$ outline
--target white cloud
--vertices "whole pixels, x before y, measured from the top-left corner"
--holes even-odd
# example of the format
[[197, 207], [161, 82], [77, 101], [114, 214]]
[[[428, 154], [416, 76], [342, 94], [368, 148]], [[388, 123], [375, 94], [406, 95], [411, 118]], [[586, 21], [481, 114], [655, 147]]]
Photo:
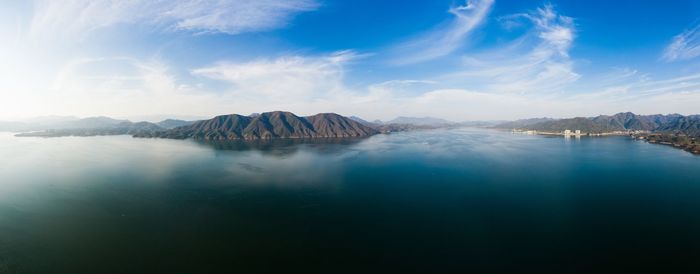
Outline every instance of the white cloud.
[[494, 0], [468, 0], [466, 5], [453, 7], [449, 9], [449, 13], [453, 15], [454, 19], [446, 26], [438, 29], [414, 40], [405, 43], [391, 50], [401, 55], [392, 62], [398, 64], [408, 64], [421, 62], [433, 59], [447, 55], [460, 48], [473, 30], [483, 22], [493, 6]]
[[93, 30], [119, 24], [146, 24], [165, 30], [176, 30], [189, 31], [197, 33], [220, 33], [235, 34], [247, 32], [264, 31], [285, 26], [291, 17], [297, 13], [316, 9], [319, 5], [312, 0], [289, 0], [285, 1], [267, 0], [143, 0], [120, 1], [100, 0], [68, 0], [64, 1], [42, 0], [35, 0], [30, 32], [37, 37], [56, 35], [62, 37], [75, 35], [80, 36]]
[[563, 92], [567, 86], [581, 77], [574, 71], [573, 63], [569, 56], [569, 52], [575, 37], [575, 28], [572, 18], [557, 14], [551, 5], [547, 5], [531, 13], [509, 16], [509, 20], [524, 19], [531, 23], [532, 29], [523, 36], [506, 46], [464, 58], [464, 68], [455, 72], [439, 77], [441, 81], [475, 90], [494, 92], [527, 93]]
[[380, 83], [371, 85], [367, 88], [371, 91], [390, 90], [394, 91], [398, 90], [402, 90], [406, 91], [417, 86], [432, 86], [438, 83], [430, 80], [390, 80]]
[[37, 115], [56, 114], [84, 116], [106, 115], [120, 117], [124, 117], [136, 115], [156, 115], [166, 113], [176, 113], [180, 115], [197, 115], [203, 110], [203, 106], [209, 105], [216, 102], [217, 98], [209, 94], [204, 94], [179, 83], [166, 64], [157, 59], [145, 60], [123, 57], [111, 57], [109, 58], [86, 58], [73, 60], [62, 67], [56, 77], [45, 92], [34, 92], [35, 96], [31, 111]]
[[539, 8], [535, 14], [526, 14], [526, 17], [536, 24], [539, 32], [539, 36], [542, 40], [546, 41], [548, 46], [556, 49], [559, 54], [565, 57], [568, 57], [568, 51], [574, 39], [574, 32], [573, 19], [569, 17], [557, 14], [551, 5], [546, 5], [542, 8]]
[[[598, 92], [571, 94], [541, 94], [495, 93], [461, 89], [436, 89], [416, 95], [407, 96], [402, 89], [373, 89], [365, 96], [359, 96], [357, 101], [348, 102], [362, 102], [350, 106], [352, 113], [368, 119], [390, 119], [397, 116], [434, 116], [456, 121], [475, 120], [494, 120], [501, 119], [508, 120], [537, 117], [557, 117], [594, 116], [602, 114], [611, 114], [624, 111], [630, 111], [641, 114], [672, 113], [697, 114], [697, 106], [700, 102], [700, 85], [679, 90], [639, 95], [635, 92], [636, 88], [621, 90], [611, 88]], [[344, 110], [342, 105], [336, 108]]]
[[191, 70], [193, 75], [226, 82], [230, 85], [225, 92], [234, 94], [240, 98], [246, 98], [250, 100], [264, 100], [271, 103], [280, 103], [298, 100], [304, 101], [319, 100], [337, 93], [344, 92], [343, 78], [344, 74], [344, 64], [360, 56], [352, 51], [340, 51], [329, 55], [317, 56], [285, 56], [275, 59], [261, 59], [243, 63], [223, 62], [210, 66]]
[[612, 97], [612, 99], [620, 99], [629, 101], [672, 94], [691, 93], [696, 93], [700, 92], [700, 74], [696, 73], [662, 80], [651, 80], [648, 76], [640, 77], [636, 79], [630, 79], [625, 82], [614, 85], [610, 85], [606, 90], [615, 90], [620, 91], [613, 94], [607, 94], [608, 97]]
[[[314, 114], [318, 112], [342, 112], [352, 114], [351, 109], [359, 99], [344, 83], [345, 65], [363, 56], [352, 51], [341, 51], [330, 54], [315, 56], [285, 56], [274, 59], [261, 59], [242, 63], [223, 62], [190, 71], [194, 77], [179, 76], [162, 60], [155, 59], [143, 60], [125, 57], [95, 58], [84, 58], [72, 60], [60, 68], [55, 79], [39, 90], [31, 92], [16, 92], [0, 93], [0, 106], [7, 111], [1, 117], [19, 118], [40, 115], [64, 115], [87, 116], [105, 115], [116, 117], [158, 117], [162, 114], [172, 113], [181, 116], [200, 116], [209, 117], [220, 114], [233, 113], [245, 114], [255, 112], [278, 110], [287, 110], [302, 114]], [[211, 86], [223, 86], [223, 90], [213, 90]]]
[[[644, 73], [628, 68], [617, 69], [592, 83], [578, 86], [580, 75], [574, 69], [574, 61], [570, 53], [576, 37], [574, 19], [558, 14], [552, 6], [548, 5], [528, 13], [507, 16], [509, 28], [529, 27], [524, 35], [502, 47], [461, 57], [461, 64], [445, 75], [407, 80], [393, 80], [367, 85], [347, 85], [346, 78], [351, 63], [364, 55], [349, 51], [318, 55], [291, 55], [274, 58], [260, 58], [244, 62], [224, 61], [190, 70], [190, 75], [181, 78], [164, 60], [152, 59], [144, 60], [122, 57], [76, 59], [64, 65], [62, 57], [48, 65], [45, 57], [57, 55], [52, 51], [44, 51], [46, 56], [34, 56], [39, 50], [23, 52], [23, 45], [0, 44], [0, 73], [0, 107], [2, 114], [33, 115], [75, 115], [144, 116], [171, 113], [182, 115], [212, 116], [219, 114], [287, 110], [303, 115], [321, 112], [335, 112], [346, 115], [358, 115], [367, 119], [389, 119], [399, 116], [437, 116], [453, 120], [510, 119], [543, 116], [588, 116], [626, 111], [645, 113], [670, 112], [695, 113], [700, 102], [700, 74], [654, 80]], [[32, 27], [35, 32], [56, 32], [50, 35], [81, 34], [113, 25], [144, 23], [161, 30], [173, 31], [238, 33], [282, 27], [295, 13], [316, 8], [316, 3], [308, 1], [144, 1], [73, 1], [38, 2]], [[486, 16], [493, 5], [493, 0], [471, 2], [449, 10], [456, 18], [445, 28], [431, 33], [404, 48], [408, 58], [399, 60], [405, 63], [418, 62], [454, 54]], [[697, 48], [698, 27], [681, 35], [673, 60], [688, 59]], [[42, 72], [40, 77], [30, 77], [46, 66], [52, 72]], [[55, 76], [54, 66], [61, 67], [55, 81], [44, 81]]]
[[700, 56], [700, 24], [692, 28], [687, 30], [682, 33], [675, 36], [670, 44], [665, 49], [662, 56], [662, 59], [669, 62], [680, 60], [688, 60]]
[[[103, 115], [121, 117], [170, 113], [185, 115], [211, 116], [228, 113], [246, 113], [276, 110], [286, 110], [305, 115], [321, 112], [335, 112], [345, 115], [358, 115], [367, 119], [390, 119], [399, 116], [436, 116], [457, 121], [474, 120], [512, 119], [545, 116], [555, 117], [588, 116], [626, 111], [645, 113], [670, 112], [693, 113], [700, 102], [700, 74], [652, 81], [644, 79], [618, 86], [612, 86], [600, 92], [572, 94], [504, 93], [458, 88], [438, 88], [443, 83], [427, 80], [393, 80], [354, 89], [345, 84], [345, 75], [349, 62], [357, 55], [350, 50], [332, 54], [316, 56], [289, 56], [238, 63], [221, 63], [192, 71], [201, 81], [213, 80], [225, 82], [226, 88], [218, 93], [202, 89], [197, 81], [184, 85], [170, 70], [167, 64], [159, 60], [142, 60], [120, 57], [75, 60], [64, 66], [48, 94], [38, 95], [30, 100], [35, 114], [66, 114], [82, 116]], [[619, 75], [624, 78], [638, 73], [624, 68]]]

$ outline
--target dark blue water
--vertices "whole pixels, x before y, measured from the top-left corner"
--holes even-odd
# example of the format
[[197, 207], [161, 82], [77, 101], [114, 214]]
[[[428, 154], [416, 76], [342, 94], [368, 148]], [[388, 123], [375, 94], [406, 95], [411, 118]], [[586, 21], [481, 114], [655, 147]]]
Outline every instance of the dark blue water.
[[669, 147], [644, 143], [621, 137], [570, 139], [520, 135], [488, 130], [460, 129], [379, 135], [367, 139], [306, 142], [282, 141], [267, 143], [201, 143], [175, 140], [135, 139], [126, 136], [75, 138], [16, 138], [8, 134], [0, 135], [0, 273], [282, 273], [302, 271], [309, 273], [385, 273], [389, 272], [460, 273], [581, 273], [614, 272], [700, 273], [700, 157]]

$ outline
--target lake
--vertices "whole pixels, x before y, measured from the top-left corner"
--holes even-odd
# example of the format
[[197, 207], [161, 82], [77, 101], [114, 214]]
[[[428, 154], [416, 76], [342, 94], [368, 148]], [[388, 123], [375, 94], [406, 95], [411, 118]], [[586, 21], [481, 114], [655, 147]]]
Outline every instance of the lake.
[[514, 134], [491, 130], [463, 128], [378, 135], [365, 139], [344, 139], [313, 141], [235, 142], [204, 143], [186, 140], [137, 139], [126, 136], [43, 138], [19, 138], [0, 132], [0, 273], [284, 273], [303, 270], [307, 273], [467, 272], [488, 273], [566, 273], [657, 271], [664, 273], [700, 273], [700, 157], [678, 149], [617, 137], [571, 139]]

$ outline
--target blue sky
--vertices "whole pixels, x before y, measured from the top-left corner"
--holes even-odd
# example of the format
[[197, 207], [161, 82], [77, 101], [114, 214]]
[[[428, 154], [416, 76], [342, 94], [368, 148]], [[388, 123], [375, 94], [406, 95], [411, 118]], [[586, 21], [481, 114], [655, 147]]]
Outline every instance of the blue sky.
[[588, 116], [626, 111], [641, 113], [698, 113], [700, 102], [700, 2], [696, 1], [516, 1], [494, 0], [448, 1], [409, 1], [271, 0], [168, 1], [146, 0], [124, 1], [90, 0], [54, 1], [9, 1], [0, 10], [0, 33], [7, 42], [0, 46], [0, 119], [16, 119], [42, 115], [111, 116], [153, 120], [165, 117], [206, 117], [219, 114], [287, 110], [302, 114], [329, 112], [386, 120], [397, 116], [435, 116], [455, 120], [511, 119], [546, 116], [555, 117]]

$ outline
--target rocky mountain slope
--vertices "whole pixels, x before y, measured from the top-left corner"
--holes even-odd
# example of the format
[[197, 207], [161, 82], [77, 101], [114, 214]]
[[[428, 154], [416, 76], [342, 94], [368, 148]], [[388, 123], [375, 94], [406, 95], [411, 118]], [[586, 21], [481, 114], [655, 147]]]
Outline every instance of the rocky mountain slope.
[[567, 130], [580, 130], [586, 133], [601, 133], [617, 131], [647, 131], [656, 132], [679, 133], [695, 136], [700, 136], [700, 116], [696, 115], [689, 116], [685, 116], [677, 114], [663, 115], [638, 115], [628, 112], [611, 115], [602, 115], [594, 117], [580, 117], [565, 119], [538, 121], [534, 123], [521, 123], [517, 121], [499, 125], [496, 127], [503, 128], [557, 132]]
[[136, 134], [135, 137], [148, 137], [182, 139], [190, 138], [201, 140], [246, 140], [284, 138], [326, 138], [349, 137], [363, 137], [379, 133], [379, 131], [343, 116], [331, 113], [325, 113], [304, 117], [297, 116], [290, 112], [276, 111], [263, 113], [254, 117], [235, 114], [218, 116], [208, 120], [199, 121], [192, 124], [162, 131], [140, 134]]

